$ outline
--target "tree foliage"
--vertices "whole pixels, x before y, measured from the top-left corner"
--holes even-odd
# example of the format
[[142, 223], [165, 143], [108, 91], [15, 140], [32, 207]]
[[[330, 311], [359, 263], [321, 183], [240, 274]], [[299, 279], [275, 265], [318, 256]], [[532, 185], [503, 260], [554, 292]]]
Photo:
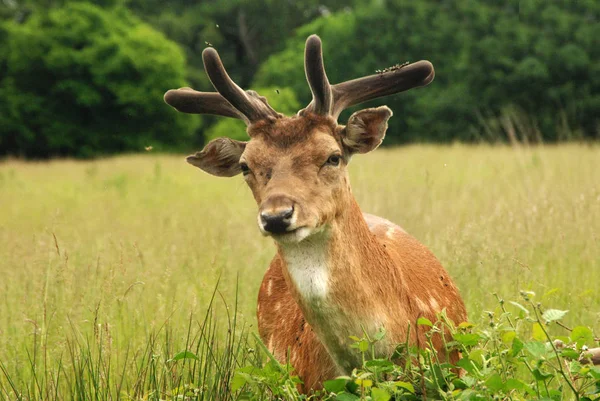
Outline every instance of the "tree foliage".
[[322, 15], [342, 8], [343, 4], [334, 0], [309, 0], [291, 1], [269, 0], [213, 0], [201, 1], [179, 0], [126, 0], [126, 5], [147, 21], [162, 31], [170, 38], [180, 44], [185, 51], [188, 61], [188, 77], [195, 88], [203, 90], [213, 90], [204, 73], [201, 52], [207, 46], [213, 46], [218, 49], [229, 74], [241, 86], [245, 88], [249, 87], [260, 64], [272, 54], [284, 49], [285, 39], [293, 35], [295, 29]]
[[[284, 50], [272, 56], [262, 65], [255, 78], [255, 85], [275, 85], [291, 87], [305, 103], [311, 98], [302, 71], [303, 44], [308, 34], [317, 33], [323, 38], [326, 67], [330, 80], [334, 83], [366, 75], [399, 62], [429, 59], [436, 67], [436, 79], [429, 87], [373, 102], [373, 104], [389, 104], [397, 117], [391, 121], [387, 142], [477, 140], [503, 138], [512, 127], [526, 125], [529, 129], [521, 135], [540, 135], [547, 141], [574, 137], [599, 138], [600, 82], [600, 48], [596, 39], [600, 36], [599, 3], [592, 1], [564, 2], [484, 2], [472, 0], [457, 2], [429, 0], [419, 2], [395, 0], [322, 17], [303, 27], [288, 42]], [[508, 121], [507, 110], [518, 110], [510, 115], [514, 121]]]
[[[204, 0], [108, 0], [71, 2], [66, 0], [9, 0], [0, 3], [0, 153], [40, 157], [59, 155], [85, 156], [139, 149], [144, 145], [178, 147], [190, 140], [198, 144], [218, 133], [244, 137], [241, 124], [207, 115], [200, 130], [198, 117], [178, 114], [162, 103], [162, 94], [168, 89], [188, 85], [202, 91], [214, 91], [204, 71], [200, 52], [209, 45], [217, 48], [231, 77], [242, 87], [269, 87], [268, 100], [276, 102], [275, 88], [303, 107], [311, 100], [303, 69], [304, 40], [312, 33], [320, 34], [324, 42], [325, 62], [331, 83], [368, 75], [397, 63], [429, 59], [436, 67], [436, 78], [430, 86], [374, 101], [360, 107], [388, 104], [395, 112], [385, 144], [421, 141], [443, 142], [462, 141], [600, 139], [600, 23], [600, 3], [594, 0], [562, 1], [517, 1], [381, 0], [340, 2], [332, 0], [303, 0], [292, 2], [269, 0]], [[340, 116], [342, 123], [356, 107]]]
[[197, 117], [179, 115], [164, 105], [160, 100], [165, 90], [184, 85], [185, 59], [178, 47], [148, 25], [141, 22], [126, 9], [121, 7], [106, 9], [87, 3], [71, 2], [44, 12], [35, 12], [23, 23], [12, 21], [3, 23], [0, 32], [4, 45], [0, 47], [0, 152], [36, 157], [73, 155], [82, 156], [143, 149], [147, 145], [169, 147], [185, 142], [197, 125]]

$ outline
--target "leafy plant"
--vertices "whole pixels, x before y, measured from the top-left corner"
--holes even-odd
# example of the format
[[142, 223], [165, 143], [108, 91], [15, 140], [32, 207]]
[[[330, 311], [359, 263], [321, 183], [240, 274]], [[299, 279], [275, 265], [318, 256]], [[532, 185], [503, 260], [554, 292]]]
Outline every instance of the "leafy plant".
[[178, 46], [120, 6], [104, 9], [94, 4], [81, 2], [67, 2], [62, 6], [35, 12], [23, 23], [0, 21], [0, 95], [0, 154], [16, 154], [30, 157], [73, 156], [86, 157], [102, 154], [136, 150], [141, 151], [149, 144], [158, 150], [179, 146], [188, 141], [198, 124], [198, 116], [184, 116], [165, 106], [160, 100], [167, 89], [184, 86], [185, 60]]
[[[498, 310], [486, 312], [482, 322], [478, 324], [463, 322], [456, 326], [441, 313], [435, 323], [421, 317], [416, 325], [430, 328], [426, 334], [430, 346], [424, 349], [404, 343], [399, 345], [391, 358], [375, 358], [374, 345], [385, 337], [385, 331], [381, 330], [375, 336], [351, 337], [354, 342], [351, 347], [362, 356], [363, 363], [349, 374], [323, 383], [323, 390], [310, 395], [300, 395], [293, 387], [299, 380], [290, 373], [290, 365], [279, 365], [257, 338], [257, 342], [269, 357], [269, 362], [262, 368], [248, 366], [236, 371], [233, 381], [232, 391], [244, 389], [240, 394], [245, 399], [292, 399], [297, 400], [320, 399], [342, 401], [368, 400], [373, 401], [442, 399], [441, 400], [556, 400], [574, 399], [584, 401], [600, 399], [600, 367], [589, 365], [586, 356], [587, 349], [597, 342], [589, 328], [581, 326], [569, 330], [560, 321], [569, 311], [554, 309], [543, 310], [541, 305], [533, 301], [535, 295], [531, 292], [522, 292], [522, 302], [506, 302], [498, 297]], [[443, 360], [432, 350], [431, 337], [445, 330], [451, 330], [454, 339], [447, 344], [448, 350], [460, 350], [461, 356], [455, 366]], [[555, 328], [570, 331], [568, 335], [551, 336], [550, 332]]]
[[[448, 344], [449, 349], [459, 350], [462, 356], [455, 366], [440, 360], [431, 348], [419, 349], [406, 343], [399, 345], [392, 360], [414, 361], [399, 366], [388, 359], [366, 359], [361, 367], [353, 371], [351, 376], [340, 378], [323, 383], [331, 399], [340, 400], [405, 400], [437, 399], [450, 400], [486, 400], [493, 399], [530, 400], [557, 400], [570, 399], [585, 400], [600, 399], [600, 367], [586, 364], [586, 350], [597, 342], [589, 328], [580, 326], [572, 329], [568, 335], [551, 336], [550, 332], [555, 328], [568, 329], [559, 322], [569, 311], [554, 309], [543, 310], [541, 305], [533, 301], [535, 295], [531, 292], [522, 292], [523, 303], [509, 302], [509, 308], [503, 299], [498, 298], [499, 310], [487, 312], [483, 322], [476, 324], [464, 322], [455, 327], [442, 312], [435, 324], [423, 318], [417, 324], [429, 327], [428, 338], [433, 334], [449, 328], [453, 333], [453, 341]], [[365, 356], [372, 350], [373, 341], [365, 337], [360, 339], [356, 338], [355, 348]]]

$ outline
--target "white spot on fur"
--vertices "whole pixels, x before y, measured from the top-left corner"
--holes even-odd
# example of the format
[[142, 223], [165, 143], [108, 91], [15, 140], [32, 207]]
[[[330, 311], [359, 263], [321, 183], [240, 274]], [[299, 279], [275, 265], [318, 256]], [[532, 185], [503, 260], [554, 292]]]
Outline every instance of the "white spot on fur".
[[269, 351], [273, 352], [274, 351], [273, 344], [273, 335], [272, 335], [269, 337], [268, 346]]
[[394, 233], [395, 233], [395, 228], [392, 226], [390, 226], [386, 231], [386, 237], [391, 238], [392, 238]]
[[434, 297], [430, 297], [429, 302], [430, 305], [433, 310], [437, 312], [437, 311], [441, 310], [440, 309], [439, 305], [437, 301]]
[[417, 297], [416, 296], [415, 301], [418, 307], [421, 311], [425, 311], [430, 309], [429, 308], [425, 303], [424, 301]]
[[292, 230], [296, 229], [297, 217], [298, 214], [295, 209], [293, 213], [291, 220], [290, 218], [289, 226], [288, 230]]
[[272, 279], [270, 279], [268, 283], [267, 290], [267, 295], [270, 296], [271, 296], [272, 292]]

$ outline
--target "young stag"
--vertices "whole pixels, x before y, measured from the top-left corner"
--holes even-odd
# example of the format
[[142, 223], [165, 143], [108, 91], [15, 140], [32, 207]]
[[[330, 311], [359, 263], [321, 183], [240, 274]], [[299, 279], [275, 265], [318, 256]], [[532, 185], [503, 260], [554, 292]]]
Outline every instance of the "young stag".
[[[259, 207], [257, 218], [260, 232], [275, 239], [277, 252], [265, 275], [259, 292], [257, 309], [259, 332], [264, 342], [281, 362], [288, 358], [304, 383], [304, 390], [319, 388], [323, 380], [348, 373], [361, 362], [358, 354], [350, 348], [350, 335], [372, 334], [384, 327], [387, 334], [376, 346], [377, 355], [391, 355], [396, 344], [408, 339], [414, 344], [425, 345], [424, 333], [414, 326], [420, 315], [434, 320], [436, 314], [444, 309], [451, 320], [458, 323], [466, 319], [465, 307], [456, 287], [442, 266], [430, 251], [398, 226], [382, 218], [362, 213], [351, 191], [347, 167], [352, 155], [373, 151], [383, 140], [392, 111], [385, 106], [357, 111], [349, 119], [346, 126], [338, 125], [337, 118], [344, 109], [369, 100], [426, 85], [434, 79], [433, 66], [427, 61], [421, 61], [370, 76], [330, 86], [324, 69], [320, 38], [314, 34], [307, 39], [305, 51], [305, 73], [314, 98], [309, 105], [292, 117], [283, 116], [270, 107], [265, 98], [252, 91], [244, 91], [230, 79], [216, 51], [208, 47], [202, 54], [206, 72], [218, 93], [205, 93], [186, 88], [167, 91], [165, 101], [179, 111], [190, 113], [206, 113], [242, 119], [247, 123], [248, 143], [221, 137], [212, 141], [200, 152], [187, 158], [188, 162], [213, 175], [229, 177], [242, 173]], [[436, 338], [434, 344], [441, 357], [447, 356], [441, 338]]]

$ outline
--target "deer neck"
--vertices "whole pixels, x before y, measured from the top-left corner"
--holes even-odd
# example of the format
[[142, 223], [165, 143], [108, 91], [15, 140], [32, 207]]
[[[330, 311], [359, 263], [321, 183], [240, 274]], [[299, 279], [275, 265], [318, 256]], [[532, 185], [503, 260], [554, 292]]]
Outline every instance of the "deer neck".
[[386, 323], [385, 311], [382, 307], [385, 303], [385, 289], [381, 287], [386, 281], [385, 277], [379, 278], [375, 272], [385, 272], [390, 263], [389, 256], [371, 233], [355, 200], [352, 198], [349, 207], [339, 214], [329, 227], [297, 244], [279, 244], [279, 252], [285, 263], [284, 276], [293, 295], [309, 323], [342, 371], [347, 372], [360, 363], [358, 354], [350, 349], [349, 336], [362, 336], [365, 329], [370, 336]]

